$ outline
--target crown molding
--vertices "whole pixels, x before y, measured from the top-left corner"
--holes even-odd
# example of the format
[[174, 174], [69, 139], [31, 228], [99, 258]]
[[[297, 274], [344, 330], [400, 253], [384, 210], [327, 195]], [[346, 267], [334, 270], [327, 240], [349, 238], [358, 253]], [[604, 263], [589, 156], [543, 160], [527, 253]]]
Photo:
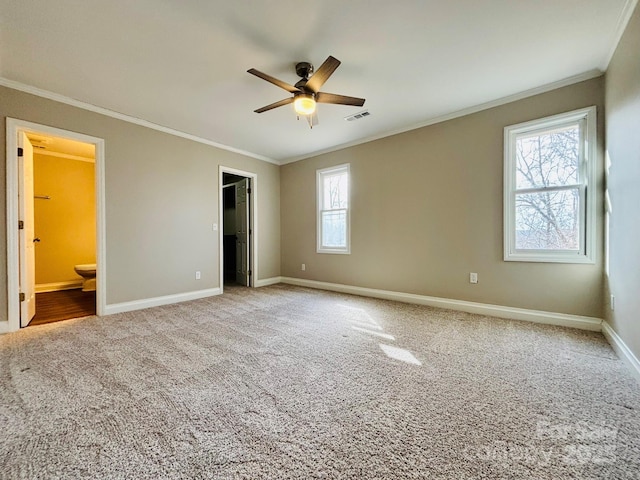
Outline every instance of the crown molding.
[[567, 86], [595, 78], [600, 77], [604, 72], [598, 69], [594, 69], [587, 72], [518, 93], [464, 109], [440, 116], [431, 118], [422, 122], [416, 124], [412, 124], [401, 128], [332, 147], [309, 154], [290, 158], [281, 161], [279, 165], [283, 165], [314, 157], [381, 139], [436, 124], [496, 107]]
[[638, 0], [627, 0], [620, 14], [617, 25], [613, 44], [601, 68], [604, 72], [607, 70], [612, 59], [626, 29], [634, 11], [638, 3]]
[[0, 85], [9, 88], [58, 102], [113, 118], [175, 136], [183, 138], [203, 144], [249, 157], [277, 165], [280, 165], [277, 161], [265, 156], [235, 148], [194, 135], [125, 114], [101, 107], [59, 94], [19, 82], [2, 77], [0, 77]]
[[[599, 77], [605, 72], [596, 68], [587, 72], [511, 95], [447, 114], [372, 136], [367, 137], [314, 152], [278, 161], [271, 158], [225, 145], [200, 137], [107, 109], [15, 81], [0, 77], [0, 85], [97, 113], [169, 134], [260, 160], [277, 165], [283, 165], [307, 159], [403, 133], [479, 112], [577, 83]], [[624, 24], [625, 28], [633, 9], [625, 8], [627, 19]], [[629, 0], [627, 7], [638, 2], [638, 0]]]

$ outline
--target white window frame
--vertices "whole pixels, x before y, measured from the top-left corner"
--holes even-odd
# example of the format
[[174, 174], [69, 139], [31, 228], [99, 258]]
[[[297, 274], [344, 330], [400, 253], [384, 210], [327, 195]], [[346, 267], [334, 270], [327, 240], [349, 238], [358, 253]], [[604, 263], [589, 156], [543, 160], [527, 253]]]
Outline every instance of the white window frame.
[[[590, 107], [505, 127], [504, 132], [504, 261], [574, 263], [595, 263], [596, 247], [596, 154], [597, 150], [596, 121], [596, 106]], [[581, 227], [580, 236], [580, 247], [578, 251], [516, 249], [515, 215], [516, 207], [516, 140], [519, 135], [560, 127], [578, 122], [582, 123], [581, 138], [582, 142], [579, 179]], [[525, 189], [533, 192], [538, 189]]]
[[[343, 164], [337, 166], [316, 170], [317, 206], [317, 253], [342, 254], [350, 254], [350, 233], [351, 185], [350, 164]], [[322, 215], [323, 211], [337, 211], [344, 210], [346, 213], [346, 247], [328, 247], [322, 245], [323, 232], [322, 231]], [[324, 200], [324, 177], [334, 175], [338, 173], [347, 173], [348, 188], [347, 209], [342, 209], [323, 210]]]

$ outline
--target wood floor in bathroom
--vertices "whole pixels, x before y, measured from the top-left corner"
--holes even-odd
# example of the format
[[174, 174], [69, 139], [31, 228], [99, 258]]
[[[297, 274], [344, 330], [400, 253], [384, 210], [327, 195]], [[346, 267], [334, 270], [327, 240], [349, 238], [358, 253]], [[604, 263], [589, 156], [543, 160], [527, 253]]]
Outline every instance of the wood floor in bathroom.
[[28, 326], [40, 325], [69, 319], [95, 315], [96, 311], [96, 296], [95, 292], [83, 292], [79, 289], [40, 293], [36, 293], [36, 315]]

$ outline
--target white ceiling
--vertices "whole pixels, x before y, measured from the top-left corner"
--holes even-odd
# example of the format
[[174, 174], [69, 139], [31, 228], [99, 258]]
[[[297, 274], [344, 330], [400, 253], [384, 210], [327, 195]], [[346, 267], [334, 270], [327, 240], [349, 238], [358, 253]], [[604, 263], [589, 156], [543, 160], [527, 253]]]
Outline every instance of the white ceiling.
[[[583, 79], [605, 69], [635, 0], [327, 0], [230, 1], [226, 0], [0, 0], [0, 77], [145, 120], [280, 163], [417, 127], [452, 113], [576, 76]], [[254, 109], [287, 97], [289, 93], [245, 72], [252, 67], [292, 84], [298, 80], [293, 67], [297, 61], [311, 61], [317, 68], [331, 54], [343, 62], [321, 91], [366, 98], [364, 107], [319, 104], [319, 125], [310, 130], [305, 121], [297, 121], [291, 104], [259, 115]], [[355, 122], [346, 122], [343, 117], [368, 109], [372, 115]]]

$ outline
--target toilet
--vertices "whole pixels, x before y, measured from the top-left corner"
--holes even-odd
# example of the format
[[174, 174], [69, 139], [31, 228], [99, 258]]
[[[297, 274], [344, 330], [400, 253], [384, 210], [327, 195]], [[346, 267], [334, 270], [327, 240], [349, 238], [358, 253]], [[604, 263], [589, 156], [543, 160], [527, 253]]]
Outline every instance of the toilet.
[[74, 268], [75, 272], [83, 278], [83, 286], [82, 291], [85, 292], [96, 291], [96, 264], [81, 264], [79, 265], [75, 265]]

